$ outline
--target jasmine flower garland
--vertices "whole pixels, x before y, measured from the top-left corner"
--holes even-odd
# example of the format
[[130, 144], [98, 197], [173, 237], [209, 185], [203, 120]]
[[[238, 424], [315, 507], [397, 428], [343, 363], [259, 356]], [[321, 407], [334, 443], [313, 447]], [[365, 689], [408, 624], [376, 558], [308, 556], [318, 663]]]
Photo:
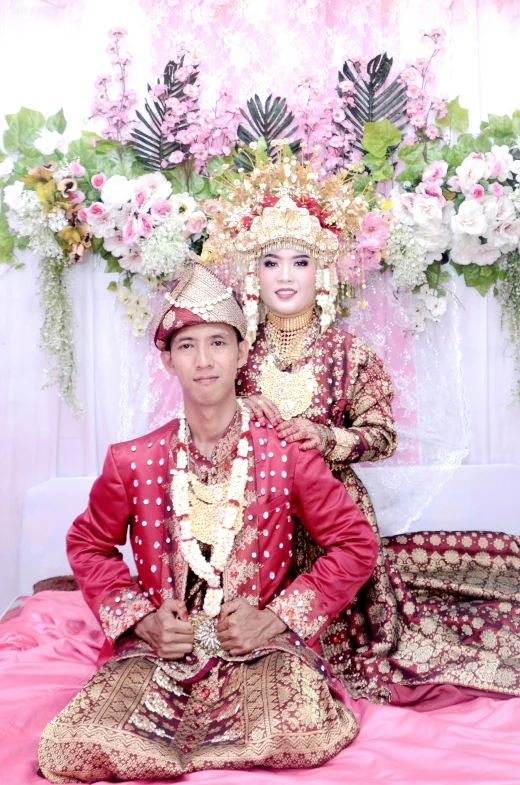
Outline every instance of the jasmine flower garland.
[[202, 555], [199, 543], [194, 536], [190, 516], [187, 441], [187, 427], [184, 412], [180, 413], [179, 424], [177, 460], [173, 478], [173, 505], [175, 513], [180, 522], [181, 534], [180, 544], [184, 558], [196, 575], [207, 582], [207, 587], [203, 607], [204, 611], [210, 619], [219, 615], [224, 593], [221, 584], [221, 575], [226, 566], [234, 544], [236, 518], [244, 505], [248, 471], [249, 424], [250, 414], [246, 406], [239, 399], [238, 404], [241, 411], [241, 436], [238, 446], [237, 456], [233, 461], [224, 517], [219, 528], [218, 537], [209, 561]]

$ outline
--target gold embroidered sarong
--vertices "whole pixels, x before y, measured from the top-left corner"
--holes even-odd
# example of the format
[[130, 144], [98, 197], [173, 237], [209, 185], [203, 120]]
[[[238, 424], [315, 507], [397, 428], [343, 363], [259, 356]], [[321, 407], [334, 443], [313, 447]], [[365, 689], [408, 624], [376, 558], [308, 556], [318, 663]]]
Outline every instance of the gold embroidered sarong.
[[39, 761], [43, 775], [53, 783], [94, 782], [99, 780], [172, 779], [184, 773], [211, 768], [244, 769], [259, 766], [278, 768], [298, 768], [319, 766], [350, 744], [358, 732], [358, 726], [352, 713], [333, 694], [326, 680], [300, 657], [276, 650], [249, 662], [228, 662], [218, 659], [212, 669], [198, 681], [188, 685], [174, 682], [165, 664], [145, 657], [109, 661], [54, 720], [45, 728], [40, 742]]

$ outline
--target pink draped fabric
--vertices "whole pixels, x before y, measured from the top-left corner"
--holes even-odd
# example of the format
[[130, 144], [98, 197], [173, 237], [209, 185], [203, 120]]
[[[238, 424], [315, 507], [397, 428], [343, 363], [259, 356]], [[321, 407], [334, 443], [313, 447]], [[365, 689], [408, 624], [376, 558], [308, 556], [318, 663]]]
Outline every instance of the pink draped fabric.
[[[461, 782], [473, 785], [518, 781], [518, 728], [520, 724], [520, 699], [499, 700], [482, 697], [445, 708], [419, 713], [409, 708], [375, 705], [363, 700], [353, 701], [346, 697], [346, 701], [360, 722], [361, 732], [353, 744], [321, 768], [296, 771], [273, 771], [257, 769], [243, 772], [209, 771], [184, 776], [180, 781], [224, 785], [293, 785], [296, 775], [301, 782], [331, 785], [346, 783], [399, 783], [403, 785], [454, 785]], [[0, 771], [2, 782], [11, 785], [41, 785], [42, 779], [36, 775], [38, 738], [44, 725], [64, 707], [95, 671], [103, 639], [100, 629], [79, 592], [45, 592], [25, 600], [18, 614], [0, 624]]]

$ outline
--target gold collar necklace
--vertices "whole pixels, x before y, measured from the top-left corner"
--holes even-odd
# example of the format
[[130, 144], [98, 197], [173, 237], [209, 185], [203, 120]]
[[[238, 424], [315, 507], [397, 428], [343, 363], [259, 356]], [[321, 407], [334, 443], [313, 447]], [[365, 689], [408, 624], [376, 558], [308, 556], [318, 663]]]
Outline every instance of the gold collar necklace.
[[267, 320], [268, 324], [283, 332], [296, 331], [302, 330], [310, 325], [313, 319], [314, 313], [314, 305], [313, 305], [304, 312], [295, 316], [281, 316], [269, 310], [267, 314]]

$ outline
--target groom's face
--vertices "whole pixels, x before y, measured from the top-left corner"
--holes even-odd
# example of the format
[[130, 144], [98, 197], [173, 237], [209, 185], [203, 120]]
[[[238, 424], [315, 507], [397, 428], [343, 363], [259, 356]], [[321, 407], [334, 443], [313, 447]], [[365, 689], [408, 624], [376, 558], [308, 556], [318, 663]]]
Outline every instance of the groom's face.
[[239, 341], [235, 329], [227, 324], [199, 324], [178, 330], [171, 339], [170, 351], [162, 351], [162, 360], [167, 370], [178, 377], [185, 397], [200, 405], [214, 405], [225, 401], [230, 396], [235, 396], [235, 380], [238, 369], [247, 361], [248, 345], [246, 341]]

